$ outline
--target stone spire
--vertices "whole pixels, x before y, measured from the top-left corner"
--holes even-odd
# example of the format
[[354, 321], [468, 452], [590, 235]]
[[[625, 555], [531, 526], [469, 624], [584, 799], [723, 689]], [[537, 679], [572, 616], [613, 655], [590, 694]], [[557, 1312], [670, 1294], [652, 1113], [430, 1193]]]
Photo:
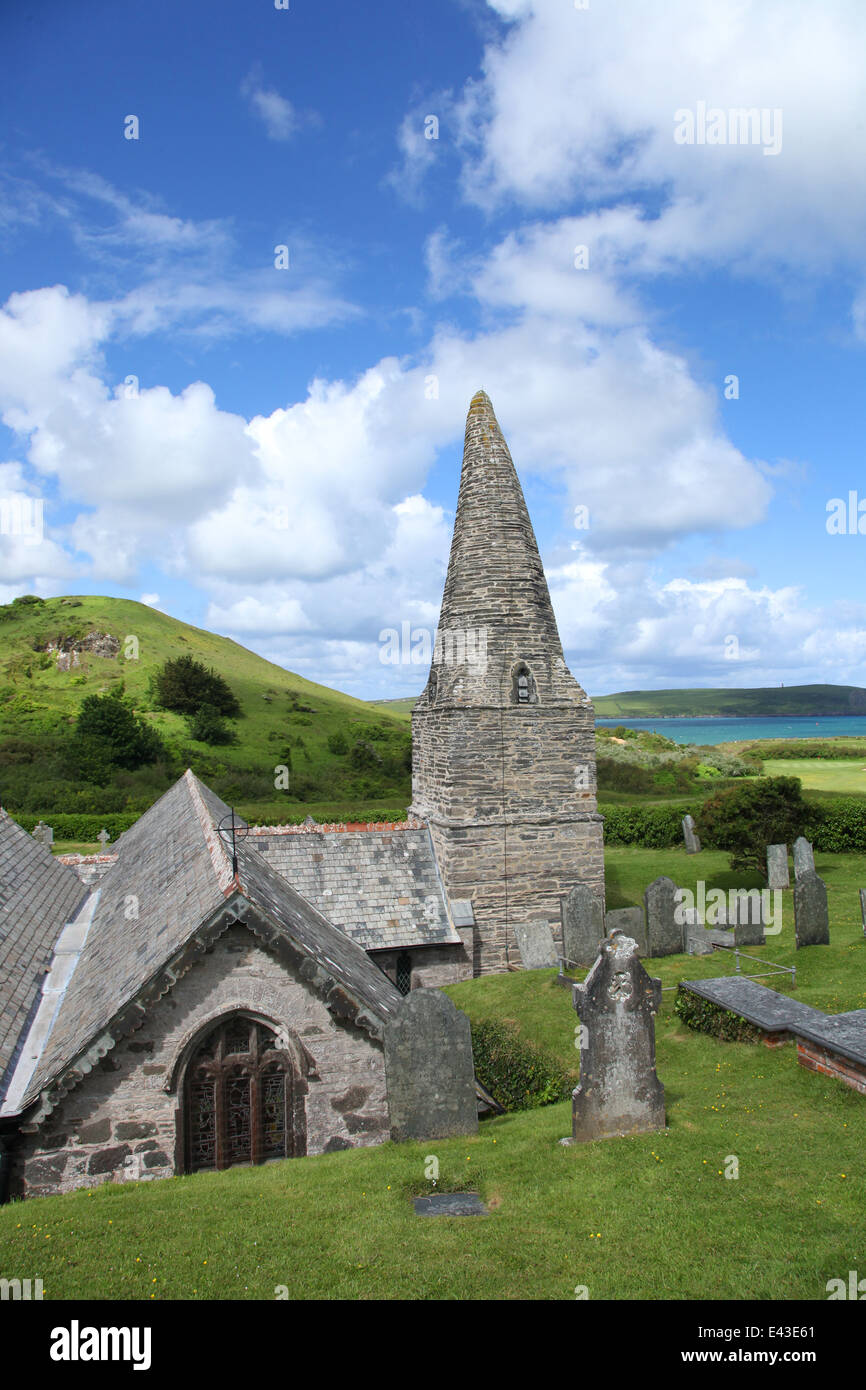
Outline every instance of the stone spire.
[[498, 704], [506, 697], [517, 666], [525, 662], [531, 672], [536, 694], [573, 700], [585, 695], [567, 671], [538, 547], [517, 472], [487, 394], [479, 390], [471, 401], [467, 419], [461, 480], [454, 532], [439, 622], [438, 658], [431, 669], [439, 696], [473, 703]]

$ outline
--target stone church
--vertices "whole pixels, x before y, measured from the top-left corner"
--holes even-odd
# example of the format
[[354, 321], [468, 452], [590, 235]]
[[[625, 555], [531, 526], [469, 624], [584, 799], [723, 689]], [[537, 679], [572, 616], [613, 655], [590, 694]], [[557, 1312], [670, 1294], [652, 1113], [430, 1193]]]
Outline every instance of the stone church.
[[541, 561], [516, 471], [487, 396], [479, 391], [470, 406], [454, 535], [431, 673], [413, 716], [413, 802], [407, 822], [372, 826], [246, 827], [189, 771], [106, 854], [57, 858], [0, 811], [0, 1195], [46, 1195], [108, 1180], [145, 1179], [375, 1144], [387, 1139], [470, 1132], [494, 1102], [474, 1080], [468, 1021], [435, 986], [519, 965], [514, 926], [543, 918], [560, 934], [560, 899], [580, 880], [603, 894], [602, 823], [595, 802], [594, 716], [590, 702], [565, 665]]

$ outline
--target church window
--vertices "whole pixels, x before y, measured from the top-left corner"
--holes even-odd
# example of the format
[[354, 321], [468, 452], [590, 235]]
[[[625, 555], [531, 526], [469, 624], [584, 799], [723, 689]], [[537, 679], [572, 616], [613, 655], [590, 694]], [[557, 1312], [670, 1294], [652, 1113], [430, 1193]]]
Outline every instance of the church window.
[[184, 1086], [185, 1168], [187, 1172], [224, 1168], [239, 1164], [255, 1164], [305, 1151], [302, 1142], [299, 1146], [293, 1131], [294, 1069], [290, 1055], [280, 1049], [274, 1029], [246, 1017], [234, 1016], [220, 1023], [199, 1043], [186, 1070]]
[[411, 958], [409, 954], [404, 952], [397, 958], [396, 969], [396, 984], [399, 991], [402, 995], [408, 995], [411, 990]]
[[515, 668], [513, 675], [512, 700], [519, 704], [529, 704], [536, 703], [537, 699], [534, 680], [530, 670], [525, 664], [522, 663]]

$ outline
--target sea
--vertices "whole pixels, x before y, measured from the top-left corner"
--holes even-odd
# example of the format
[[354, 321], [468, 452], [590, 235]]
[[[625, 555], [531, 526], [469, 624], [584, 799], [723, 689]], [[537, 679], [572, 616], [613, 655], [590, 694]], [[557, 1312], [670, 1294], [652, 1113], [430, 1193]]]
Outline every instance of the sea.
[[722, 717], [635, 719], [602, 718], [596, 720], [597, 726], [611, 728], [622, 726], [632, 729], [654, 731], [679, 744], [707, 745], [746, 740], [769, 739], [794, 739], [858, 737], [866, 741], [866, 716], [845, 716], [814, 718], [777, 716], [766, 718], [726, 718]]

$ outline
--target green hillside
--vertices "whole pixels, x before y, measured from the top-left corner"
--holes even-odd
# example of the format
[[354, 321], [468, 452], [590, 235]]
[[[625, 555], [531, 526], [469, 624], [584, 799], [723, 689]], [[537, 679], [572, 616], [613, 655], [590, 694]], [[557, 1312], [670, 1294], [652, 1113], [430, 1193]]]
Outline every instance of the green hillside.
[[743, 689], [689, 689], [650, 691], [630, 691], [592, 698], [598, 718], [730, 717], [769, 717], [774, 716], [805, 717], [866, 715], [866, 691], [858, 686], [816, 685]]
[[[372, 709], [369, 704], [312, 682], [272, 664], [230, 640], [186, 624], [139, 603], [117, 598], [82, 596], [46, 600], [20, 599], [0, 609], [0, 800], [11, 813], [143, 811], [189, 766], [226, 800], [259, 820], [358, 815], [407, 806], [410, 788], [410, 738], [405, 719]], [[69, 742], [83, 698], [108, 693], [121, 687], [134, 710], [159, 732], [168, 752], [165, 760], [130, 772], [112, 768], [101, 783], [80, 783], [69, 767]], [[164, 662], [187, 654], [223, 676], [240, 702], [242, 714], [234, 724], [237, 743], [215, 747], [190, 739], [186, 718], [157, 708], [149, 690], [151, 678]], [[275, 767], [289, 767], [289, 789], [275, 790]]]
[[[714, 688], [677, 689], [654, 691], [631, 691], [592, 697], [597, 717], [627, 719], [721, 717], [806, 717], [866, 715], [866, 688], [826, 684], [797, 686], [742, 689]], [[399, 700], [371, 702], [371, 708], [385, 712], [411, 713], [417, 697], [405, 697]]]

